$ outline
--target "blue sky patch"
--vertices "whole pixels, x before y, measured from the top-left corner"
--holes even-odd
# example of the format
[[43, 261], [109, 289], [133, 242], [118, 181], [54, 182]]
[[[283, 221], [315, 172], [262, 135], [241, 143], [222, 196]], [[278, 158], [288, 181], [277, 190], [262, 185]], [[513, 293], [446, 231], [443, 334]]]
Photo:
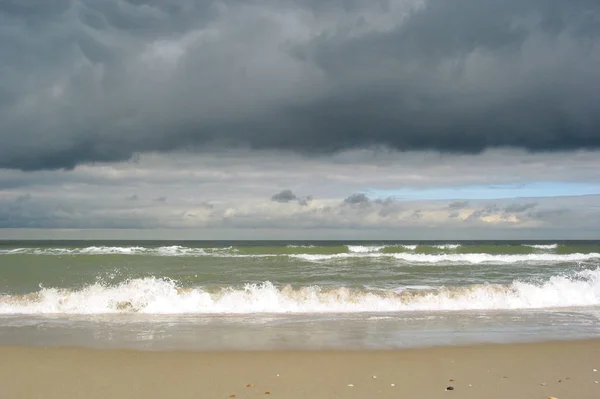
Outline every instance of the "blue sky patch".
[[449, 187], [418, 188], [406, 188], [394, 190], [386, 190], [370, 189], [365, 192], [369, 197], [374, 199], [393, 198], [397, 200], [436, 200], [469, 199], [475, 200], [538, 197], [554, 197], [591, 195], [600, 194], [600, 183], [590, 182], [533, 182], [529, 183], [480, 185]]

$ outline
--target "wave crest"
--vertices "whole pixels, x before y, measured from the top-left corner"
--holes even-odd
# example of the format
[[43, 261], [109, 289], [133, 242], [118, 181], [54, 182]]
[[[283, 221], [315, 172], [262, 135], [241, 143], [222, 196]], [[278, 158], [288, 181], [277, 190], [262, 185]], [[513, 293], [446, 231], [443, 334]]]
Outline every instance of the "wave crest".
[[547, 250], [556, 249], [558, 246], [558, 244], [554, 243], [556, 244], [522, 244], [522, 246], [526, 247], [535, 248], [533, 249]]
[[385, 246], [368, 246], [352, 245], [348, 245], [347, 247], [349, 252], [352, 253], [368, 253], [377, 252], [387, 247]]

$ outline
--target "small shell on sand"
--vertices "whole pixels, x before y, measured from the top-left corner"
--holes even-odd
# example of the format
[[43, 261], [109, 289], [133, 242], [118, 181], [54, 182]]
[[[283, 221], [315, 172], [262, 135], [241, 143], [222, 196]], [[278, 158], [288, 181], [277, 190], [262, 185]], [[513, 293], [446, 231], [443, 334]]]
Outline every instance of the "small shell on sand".
[[354, 387], [354, 385], [352, 384], [348, 384], [348, 387]]
[[251, 388], [254, 387], [254, 384], [250, 383], [246, 385], [247, 388]]
[[229, 398], [234, 398], [237, 396], [235, 394], [231, 394], [230, 393]]
[[393, 383], [389, 385], [392, 387], [395, 387], [395, 384]]
[[372, 379], [376, 379], [378, 377], [374, 375], [373, 374]]
[[449, 385], [446, 389], [446, 391], [450, 391], [454, 390], [454, 387], [450, 386]]
[[266, 395], [270, 395], [271, 394], [270, 391], [266, 391], [265, 394]]
[[544, 383], [539, 384], [542, 386], [546, 386], [548, 384]]

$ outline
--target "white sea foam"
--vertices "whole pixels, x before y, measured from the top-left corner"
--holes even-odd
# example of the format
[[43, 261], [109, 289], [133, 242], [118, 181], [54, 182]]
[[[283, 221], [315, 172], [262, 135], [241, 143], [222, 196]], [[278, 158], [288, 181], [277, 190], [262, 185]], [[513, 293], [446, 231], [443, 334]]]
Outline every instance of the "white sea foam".
[[410, 250], [415, 250], [417, 247], [417, 245], [401, 245], [402, 248]]
[[387, 246], [368, 246], [352, 245], [348, 245], [347, 247], [350, 252], [353, 253], [366, 253], [377, 252], [386, 247]]
[[428, 285], [406, 285], [408, 286], [404, 286], [398, 287], [392, 290], [392, 291], [396, 293], [400, 293], [410, 291], [432, 291], [438, 289], [438, 287], [436, 287]]
[[76, 291], [44, 288], [36, 293], [22, 296], [0, 295], [0, 314], [95, 314], [118, 313], [173, 314], [241, 314], [264, 313], [335, 313], [409, 311], [511, 309], [534, 309], [560, 307], [600, 306], [600, 269], [582, 271], [572, 276], [555, 276], [538, 284], [515, 281], [509, 285], [475, 285], [464, 287], [451, 287], [422, 292], [362, 291], [344, 287], [324, 288], [313, 286], [294, 288], [288, 286], [278, 287], [268, 282], [261, 284], [249, 284], [242, 288], [225, 288], [218, 292], [207, 292], [200, 288], [182, 290], [175, 281], [157, 278], [136, 279], [114, 286], [95, 284]]
[[162, 256], [197, 256], [208, 255], [207, 251], [203, 248], [193, 248], [178, 246], [166, 246], [162, 247], [158, 247], [151, 252], [156, 253], [156, 254]]
[[458, 244], [442, 244], [438, 245], [434, 245], [433, 247], [440, 249], [456, 249], [460, 247], [462, 245]]
[[522, 244], [522, 246], [529, 247], [537, 249], [545, 249], [547, 250], [552, 249], [556, 249], [558, 246], [558, 244], [554, 243], [556, 244], [543, 244], [545, 245], [539, 244]]
[[491, 254], [481, 253], [459, 254], [431, 254], [409, 253], [340, 253], [338, 254], [294, 254], [289, 256], [291, 257], [313, 262], [331, 261], [331, 260], [355, 258], [393, 258], [397, 260], [414, 263], [454, 263], [481, 264], [485, 263], [494, 264], [519, 263], [529, 263], [533, 262], [546, 263], [574, 262], [598, 259], [600, 259], [600, 253], [549, 254]]

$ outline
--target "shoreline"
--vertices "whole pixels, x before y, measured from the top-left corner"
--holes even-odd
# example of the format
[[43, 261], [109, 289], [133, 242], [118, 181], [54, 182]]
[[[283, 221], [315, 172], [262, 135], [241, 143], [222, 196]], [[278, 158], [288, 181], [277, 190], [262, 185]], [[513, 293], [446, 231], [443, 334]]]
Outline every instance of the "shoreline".
[[499, 344], [477, 344], [466, 346], [441, 346], [387, 350], [316, 350], [230, 351], [146, 351], [123, 349], [47, 348], [13, 346], [0, 346], [0, 374], [2, 378], [1, 390], [5, 397], [16, 398], [42, 397], [47, 398], [81, 397], [92, 398], [240, 398], [271, 397], [296, 399], [305, 398], [446, 398], [450, 397], [504, 399], [534, 398], [583, 399], [600, 398], [600, 370], [600, 352], [600, 339], [586, 340]]
[[581, 338], [515, 340], [497, 341], [480, 341], [468, 343], [444, 344], [421, 344], [413, 346], [371, 348], [365, 347], [307, 348], [296, 348], [250, 349], [226, 349], [220, 348], [216, 349], [160, 348], [110, 347], [79, 345], [40, 345], [18, 344], [6, 344], [0, 343], [0, 354], [5, 350], [78, 351], [103, 352], [115, 352], [167, 354], [194, 354], [198, 355], [205, 354], [218, 355], [233, 354], [265, 354], [284, 353], [288, 354], [349, 353], [349, 354], [403, 352], [438, 350], [468, 349], [472, 350], [480, 348], [510, 347], [516, 349], [521, 346], [525, 347], [543, 345], [588, 344], [593, 345], [597, 344], [600, 350], [600, 337], [585, 337]]

